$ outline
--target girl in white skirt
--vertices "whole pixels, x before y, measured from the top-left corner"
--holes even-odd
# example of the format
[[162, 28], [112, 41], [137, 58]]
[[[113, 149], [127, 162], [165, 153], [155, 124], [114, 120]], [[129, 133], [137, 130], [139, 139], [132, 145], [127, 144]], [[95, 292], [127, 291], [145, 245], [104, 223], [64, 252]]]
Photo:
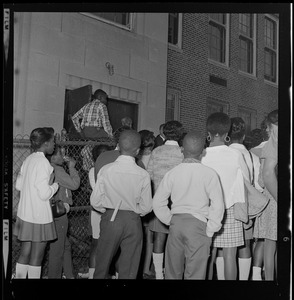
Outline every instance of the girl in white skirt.
[[31, 146], [33, 152], [26, 158], [22, 165], [16, 181], [16, 189], [20, 191], [20, 200], [18, 205], [17, 218], [14, 229], [14, 233], [21, 243], [21, 251], [16, 266], [16, 278], [32, 278], [40, 278], [41, 274], [41, 266], [47, 242], [57, 238], [55, 227], [53, 221], [51, 206], [49, 200], [55, 193], [58, 189], [58, 183], [53, 183], [53, 168], [45, 156], [47, 154], [52, 154], [55, 145], [54, 138], [54, 132], [53, 128], [43, 127], [45, 128], [37, 128], [33, 130], [30, 136]]
[[243, 173], [247, 173], [249, 178], [248, 170], [241, 153], [237, 150], [228, 147], [225, 143], [229, 143], [228, 133], [230, 129], [231, 122], [228, 115], [220, 112], [209, 115], [207, 122], [208, 140], [211, 144], [204, 150], [201, 161], [205, 165], [215, 170], [218, 174], [222, 186], [225, 205], [225, 211], [223, 221], [223, 227], [213, 236], [212, 243], [213, 250], [212, 259], [216, 252], [216, 248], [223, 248], [223, 259], [216, 261], [218, 279], [233, 280], [237, 280], [237, 265], [236, 261], [237, 247], [244, 245], [243, 227], [242, 222], [234, 219], [234, 204], [238, 202], [245, 203], [245, 197]]

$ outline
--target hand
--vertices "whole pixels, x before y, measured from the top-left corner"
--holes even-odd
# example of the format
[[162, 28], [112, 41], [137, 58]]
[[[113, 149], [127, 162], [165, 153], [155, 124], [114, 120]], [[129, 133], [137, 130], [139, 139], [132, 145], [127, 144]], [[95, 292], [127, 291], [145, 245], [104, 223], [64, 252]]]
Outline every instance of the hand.
[[69, 158], [68, 163], [68, 167], [70, 168], [74, 168], [76, 164], [76, 162], [73, 158]]
[[70, 210], [70, 208], [69, 204], [64, 202], [63, 204], [64, 204], [66, 211], [67, 214]]

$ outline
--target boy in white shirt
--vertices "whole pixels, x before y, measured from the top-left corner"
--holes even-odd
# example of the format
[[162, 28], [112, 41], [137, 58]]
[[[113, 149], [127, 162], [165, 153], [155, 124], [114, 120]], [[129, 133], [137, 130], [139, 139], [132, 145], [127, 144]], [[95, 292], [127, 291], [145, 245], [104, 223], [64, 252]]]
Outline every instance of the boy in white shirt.
[[[153, 200], [153, 208], [154, 212], [161, 222], [169, 226], [169, 234], [166, 247], [165, 260], [165, 279], [171, 279], [192, 279], [205, 279], [207, 264], [211, 243], [211, 236], [221, 228], [224, 211], [224, 204], [221, 185], [217, 173], [212, 169], [201, 164], [199, 157], [201, 155], [204, 145], [204, 140], [200, 134], [196, 132], [190, 132], [184, 137], [182, 151], [184, 155], [184, 159], [182, 163], [166, 173], [155, 194]], [[168, 208], [168, 199], [171, 195], [172, 202], [171, 209]]]

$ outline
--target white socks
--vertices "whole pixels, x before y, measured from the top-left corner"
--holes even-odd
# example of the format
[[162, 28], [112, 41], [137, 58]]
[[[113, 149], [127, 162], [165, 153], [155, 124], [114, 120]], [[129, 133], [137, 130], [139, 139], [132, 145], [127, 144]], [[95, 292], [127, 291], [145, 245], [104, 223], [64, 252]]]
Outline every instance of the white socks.
[[15, 278], [20, 279], [25, 279], [27, 277], [28, 269], [29, 265], [19, 264], [21, 263], [16, 263], [16, 274]]
[[41, 266], [33, 266], [29, 265], [28, 268], [28, 278], [33, 278], [40, 279], [41, 273]]
[[253, 266], [253, 269], [252, 280], [258, 281], [259, 280], [261, 281], [262, 279], [261, 274], [261, 270], [263, 270], [259, 267]]
[[217, 278], [219, 280], [225, 280], [224, 269], [224, 261], [223, 257], [218, 257], [216, 258], [216, 262]]
[[247, 280], [249, 279], [249, 275], [251, 267], [251, 262], [252, 258], [251, 257], [249, 258], [238, 258], [239, 272], [239, 280]]
[[93, 279], [94, 271], [95, 273], [95, 268], [89, 268], [89, 274], [88, 272], [89, 276], [88, 279]]
[[163, 272], [163, 261], [164, 253], [152, 253], [154, 268], [155, 266], [155, 273], [156, 279], [164, 279]]

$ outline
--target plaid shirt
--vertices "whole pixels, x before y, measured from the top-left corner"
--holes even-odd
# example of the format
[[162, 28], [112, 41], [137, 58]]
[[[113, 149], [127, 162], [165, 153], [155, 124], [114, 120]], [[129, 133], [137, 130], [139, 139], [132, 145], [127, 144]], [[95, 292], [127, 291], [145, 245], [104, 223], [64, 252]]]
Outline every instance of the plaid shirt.
[[94, 145], [87, 145], [81, 150], [81, 154], [83, 162], [83, 169], [88, 172], [93, 166], [94, 168], [94, 163], [92, 153], [92, 151], [94, 147]]
[[[108, 135], [112, 136], [112, 128], [109, 119], [108, 110], [107, 112], [107, 107], [97, 99], [95, 99], [81, 108], [80, 110], [76, 112], [74, 116], [72, 116], [72, 120], [75, 127], [78, 132], [80, 132], [85, 126], [96, 127], [104, 128], [104, 129]], [[80, 125], [79, 119], [83, 119], [82, 120]]]

